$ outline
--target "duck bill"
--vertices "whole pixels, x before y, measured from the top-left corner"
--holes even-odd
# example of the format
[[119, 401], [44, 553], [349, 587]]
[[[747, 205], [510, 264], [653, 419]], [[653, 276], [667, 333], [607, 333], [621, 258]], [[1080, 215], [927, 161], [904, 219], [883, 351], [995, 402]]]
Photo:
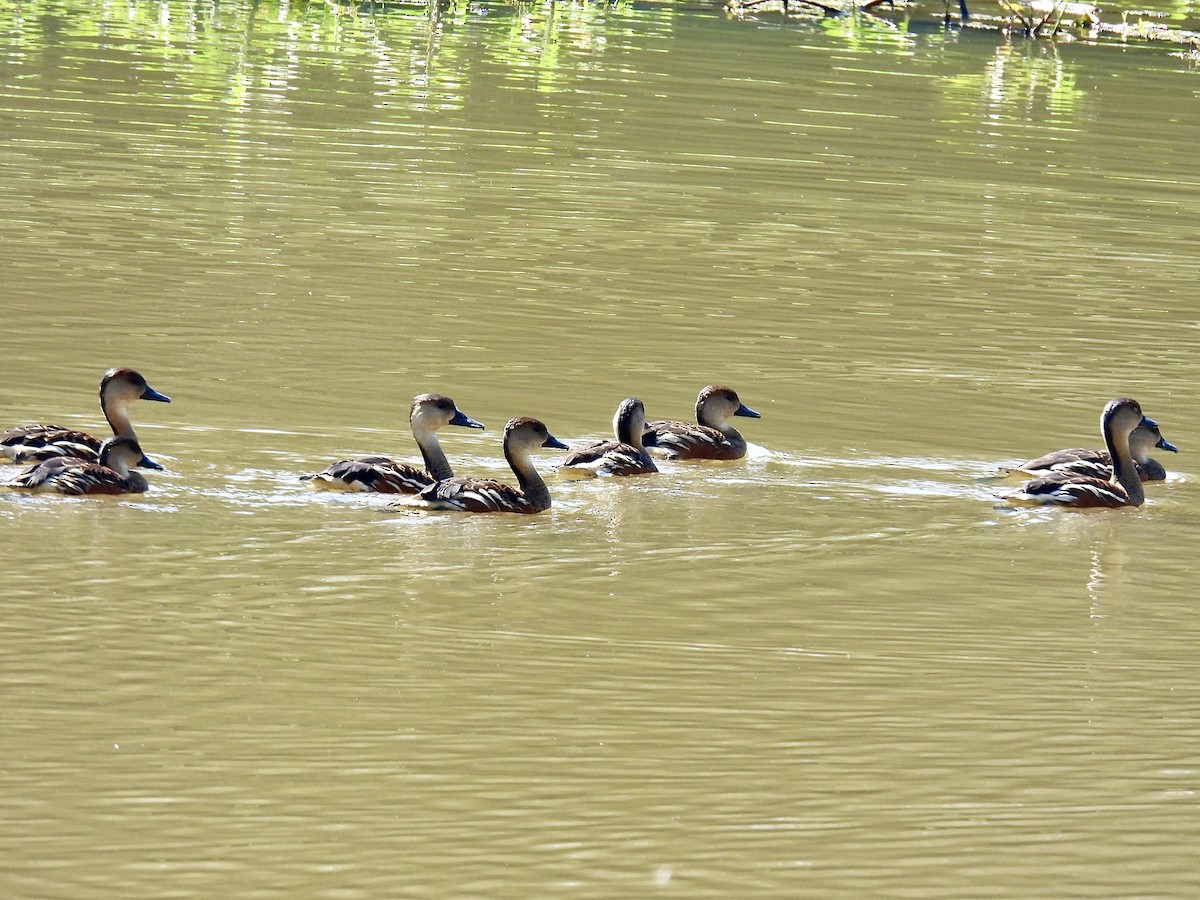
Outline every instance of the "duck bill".
[[1171, 452], [1177, 453], [1178, 451], [1177, 447], [1169, 442], [1164, 438], [1160, 437], [1159, 441], [1155, 445], [1157, 448]]
[[569, 446], [563, 442], [548, 434], [546, 439], [541, 446], [543, 447], [552, 448], [563, 450], [570, 450]]
[[460, 411], [456, 411], [455, 416], [449, 421], [448, 425], [478, 429], [482, 430], [486, 427], [481, 423], [467, 416]]
[[155, 462], [143, 454], [141, 459], [138, 464], [138, 467], [153, 470], [162, 471], [165, 469], [162, 465]]
[[761, 418], [761, 414], [749, 408], [742, 403], [734, 413], [735, 416], [739, 416], [753, 418]]
[[170, 403], [171, 402], [169, 397], [156, 391], [148, 386], [147, 386], [144, 392], [140, 395], [140, 399], [147, 400]]

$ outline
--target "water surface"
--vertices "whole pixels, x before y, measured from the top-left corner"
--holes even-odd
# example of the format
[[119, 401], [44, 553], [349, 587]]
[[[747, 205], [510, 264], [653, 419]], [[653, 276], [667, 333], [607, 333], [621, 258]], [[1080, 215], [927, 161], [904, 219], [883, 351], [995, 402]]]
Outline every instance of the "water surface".
[[[1196, 896], [1198, 820], [1195, 450], [1199, 447], [1195, 235], [1200, 229], [1198, 72], [1166, 47], [1038, 41], [928, 27], [933, 19], [815, 23], [672, 5], [454, 6], [435, 16], [414, 8], [38, 2], [0, 8], [0, 245], [4, 245], [2, 425], [42, 419], [102, 430], [94, 386], [108, 366], [133, 365], [174, 402], [132, 408], [142, 442], [167, 468], [142, 498], [94, 502], [0, 494], [0, 553], [5, 561], [0, 885], [8, 896], [646, 896]], [[735, 465], [664, 464], [662, 475], [626, 483], [551, 482], [555, 507], [537, 518], [416, 515], [377, 498], [313, 492], [298, 477], [353, 452], [417, 457], [404, 420], [413, 393], [442, 390], [488, 430], [442, 432], [458, 472], [509, 477], [498, 447], [506, 418], [535, 414], [572, 445], [604, 437], [619, 399], [639, 395], [652, 417], [687, 417], [700, 387], [728, 382], [763, 418], [740, 421], [752, 452]], [[1006, 507], [998, 467], [1058, 447], [1096, 445], [1102, 404], [1133, 394], [1182, 450], [1142, 509], [1089, 515]]]

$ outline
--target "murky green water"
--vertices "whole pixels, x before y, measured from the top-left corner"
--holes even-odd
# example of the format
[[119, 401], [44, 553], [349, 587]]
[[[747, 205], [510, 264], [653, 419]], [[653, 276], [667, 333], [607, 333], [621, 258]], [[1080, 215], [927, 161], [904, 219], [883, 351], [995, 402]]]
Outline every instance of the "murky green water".
[[[6, 896], [597, 896], [1192, 897], [1200, 893], [1200, 792], [1196, 453], [1200, 448], [1196, 235], [1200, 232], [1200, 71], [1165, 46], [1038, 42], [912, 22], [732, 20], [706, 6], [464, 6], [432, 18], [420, 9], [42, 0], [0, 5], [1, 425], [44, 419], [101, 430], [94, 386], [108, 366], [133, 365], [174, 402], [132, 408], [143, 445], [167, 467], [136, 500], [78, 501], [0, 494], [0, 550], [5, 578], [0, 647], [0, 888]], [[506, 418], [535, 414], [571, 444], [605, 435], [618, 400], [637, 394], [653, 418], [687, 416], [700, 386], [728, 382], [764, 417], [745, 422], [750, 458], [728, 466], [673, 465], [637, 483], [551, 483], [555, 508], [536, 518], [412, 516], [376, 498], [311, 492], [297, 478], [351, 452], [417, 457], [404, 420], [413, 393], [442, 390], [489, 430], [442, 434], [457, 471], [507, 477], [498, 439]], [[1058, 447], [1096, 444], [1104, 401], [1133, 394], [1182, 450], [1141, 510], [1087, 515], [1003, 507], [997, 466]]]

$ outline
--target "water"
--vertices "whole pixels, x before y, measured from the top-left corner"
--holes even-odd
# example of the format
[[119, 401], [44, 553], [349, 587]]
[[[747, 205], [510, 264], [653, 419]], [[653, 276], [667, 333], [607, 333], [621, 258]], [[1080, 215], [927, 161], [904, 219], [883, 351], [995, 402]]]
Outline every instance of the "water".
[[[3, 568], [0, 885], [7, 896], [647, 896], [1196, 896], [1197, 823], [1195, 509], [1196, 397], [1197, 71], [1165, 45], [1035, 41], [932, 27], [934, 12], [887, 24], [728, 17], [703, 5], [457, 6], [437, 16], [401, 7], [130, 5], [61, 0], [0, 8], [0, 245], [4, 246], [2, 425], [45, 419], [101, 430], [94, 387], [108, 366], [133, 365], [174, 402], [131, 409], [147, 452], [168, 467], [141, 498], [79, 501], [0, 494]], [[665, 464], [661, 476], [622, 483], [550, 482], [555, 506], [537, 518], [417, 515], [377, 498], [313, 492], [298, 477], [354, 452], [418, 458], [404, 421], [413, 393], [442, 390], [489, 430], [445, 429], [441, 440], [458, 471], [509, 478], [498, 444], [505, 419], [534, 414], [571, 444], [604, 437], [619, 399], [641, 396], [651, 418], [688, 417], [697, 390], [713, 381], [731, 384], [762, 419], [739, 420], [752, 452], [736, 465]], [[1141, 510], [1085, 514], [1005, 507], [997, 467], [1059, 447], [1095, 445], [1104, 402], [1133, 394], [1182, 450]]]

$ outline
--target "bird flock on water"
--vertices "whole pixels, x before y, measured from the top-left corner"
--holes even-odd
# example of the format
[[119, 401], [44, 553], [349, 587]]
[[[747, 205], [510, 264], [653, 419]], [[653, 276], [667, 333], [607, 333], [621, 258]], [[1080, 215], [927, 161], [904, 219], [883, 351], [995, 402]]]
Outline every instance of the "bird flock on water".
[[[613, 419], [614, 438], [573, 449], [552, 435], [540, 420], [523, 416], [509, 420], [503, 430], [503, 453], [518, 483], [455, 475], [436, 433], [445, 426], [484, 430], [484, 424], [463, 413], [447, 395], [426, 392], [413, 397], [408, 420], [423, 462], [420, 466], [382, 456], [359, 456], [337, 461], [319, 472], [300, 477], [314, 488], [402, 495], [411, 507], [465, 512], [535, 514], [551, 507], [550, 491], [534, 463], [534, 452], [546, 448], [568, 451], [556, 467], [559, 478], [650, 476], [659, 472], [655, 460], [739, 460], [747, 454], [747, 441], [729, 421], [733, 417], [760, 418], [760, 414], [744, 404], [732, 388], [710, 384], [701, 390], [695, 402], [695, 421], [648, 420], [643, 401], [632, 397], [620, 401]], [[114, 434], [106, 439], [53, 424], [19, 425], [0, 434], [0, 461], [28, 465], [5, 484], [11, 489], [76, 496], [136, 494], [148, 490], [147, 479], [134, 469], [163, 469], [142, 451], [127, 410], [138, 399], [169, 403], [171, 398], [153, 389], [139, 372], [125, 367], [109, 369], [100, 381], [100, 406]], [[1140, 507], [1145, 501], [1143, 482], [1165, 480], [1165, 467], [1150, 455], [1155, 450], [1178, 452], [1134, 399], [1123, 397], [1108, 401], [1101, 415], [1102, 449], [1062, 449], [1011, 467], [1008, 472], [1033, 478], [1003, 497], [1012, 503], [1050, 505], [1072, 508]]]

